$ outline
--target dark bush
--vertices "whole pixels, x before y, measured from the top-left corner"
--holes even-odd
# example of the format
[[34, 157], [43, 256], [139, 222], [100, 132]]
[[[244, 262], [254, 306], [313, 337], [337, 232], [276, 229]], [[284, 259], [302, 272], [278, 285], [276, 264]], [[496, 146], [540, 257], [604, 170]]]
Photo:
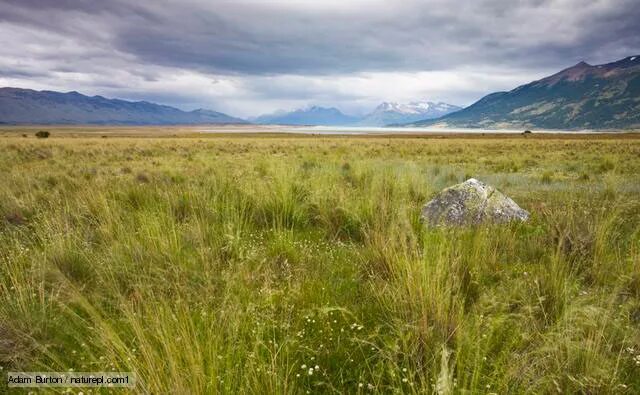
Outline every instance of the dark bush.
[[39, 138], [48, 138], [50, 136], [50, 132], [40, 130], [42, 131], [38, 131], [35, 135]]
[[139, 173], [138, 173], [135, 179], [139, 182], [142, 183], [148, 183], [150, 180], [148, 175], [142, 172], [141, 172]]
[[26, 219], [22, 214], [21, 212], [16, 211], [12, 212], [6, 213], [4, 217], [7, 222], [11, 224], [16, 226], [23, 225], [26, 223]]

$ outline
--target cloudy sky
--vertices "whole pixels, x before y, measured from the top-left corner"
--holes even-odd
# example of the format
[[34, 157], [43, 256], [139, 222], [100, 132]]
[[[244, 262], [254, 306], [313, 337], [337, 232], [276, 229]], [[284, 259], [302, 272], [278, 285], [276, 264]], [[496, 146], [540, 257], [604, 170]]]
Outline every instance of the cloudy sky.
[[290, 109], [311, 105], [335, 106], [348, 113], [361, 114], [383, 101], [432, 100], [467, 106], [489, 92], [510, 89], [583, 60], [595, 65], [640, 53], [640, 7], [637, 0], [487, 0], [454, 2], [446, 0], [102, 0], [0, 0], [0, 86], [69, 91], [164, 103], [185, 109], [208, 108], [239, 116], [250, 116], [281, 109]]

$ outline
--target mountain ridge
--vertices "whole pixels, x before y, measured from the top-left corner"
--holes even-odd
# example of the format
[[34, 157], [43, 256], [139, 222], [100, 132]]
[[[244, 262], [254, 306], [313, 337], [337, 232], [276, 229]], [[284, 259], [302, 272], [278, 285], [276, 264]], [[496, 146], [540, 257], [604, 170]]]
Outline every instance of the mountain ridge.
[[191, 111], [185, 111], [166, 105], [158, 104], [146, 101], [130, 101], [119, 99], [110, 99], [99, 95], [91, 96], [84, 95], [76, 91], [64, 92], [45, 90], [40, 91], [13, 87], [2, 87], [0, 91], [0, 123], [7, 124], [102, 124], [125, 125], [169, 125], [192, 124], [246, 124], [244, 120], [211, 110], [200, 109]]
[[300, 126], [307, 125], [330, 126], [340, 126], [352, 124], [357, 122], [358, 118], [343, 113], [335, 107], [323, 107], [314, 105], [304, 108], [298, 109], [291, 111], [286, 111], [280, 110], [273, 113], [259, 116], [254, 118], [250, 118], [251, 121], [258, 124], [267, 124], [296, 125]]
[[384, 102], [376, 107], [372, 112], [364, 116], [358, 123], [359, 126], [385, 126], [406, 123], [421, 120], [437, 118], [442, 116], [463, 109], [460, 107], [442, 102], [420, 101], [416, 101], [407, 103]]
[[602, 65], [591, 65], [585, 62], [580, 62], [549, 76], [517, 87], [511, 91], [490, 93], [464, 109], [433, 120], [424, 120], [407, 124], [407, 126], [431, 126], [477, 128], [510, 128], [587, 129], [607, 129], [640, 127], [640, 54]]
[[372, 111], [362, 116], [347, 115], [334, 107], [310, 106], [290, 111], [281, 110], [249, 119], [250, 121], [260, 124], [305, 125], [334, 126], [385, 126], [397, 123], [403, 123], [431, 118], [435, 118], [461, 109], [460, 107], [442, 102], [420, 101], [408, 102], [410, 103], [382, 102]]

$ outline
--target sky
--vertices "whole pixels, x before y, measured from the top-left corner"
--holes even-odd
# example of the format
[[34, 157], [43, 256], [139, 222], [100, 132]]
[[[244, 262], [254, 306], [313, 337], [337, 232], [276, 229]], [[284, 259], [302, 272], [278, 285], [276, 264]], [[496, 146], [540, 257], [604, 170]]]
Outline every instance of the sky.
[[331, 106], [356, 116], [365, 113], [384, 101], [407, 102], [421, 100], [439, 101], [465, 106], [494, 91], [507, 90], [558, 71], [584, 60], [591, 64], [606, 63], [640, 53], [640, 8], [637, 0], [487, 0], [470, 1], [428, 0], [135, 0], [0, 0], [0, 86], [67, 91], [133, 100], [147, 100], [186, 109], [206, 108], [244, 117], [314, 105]]

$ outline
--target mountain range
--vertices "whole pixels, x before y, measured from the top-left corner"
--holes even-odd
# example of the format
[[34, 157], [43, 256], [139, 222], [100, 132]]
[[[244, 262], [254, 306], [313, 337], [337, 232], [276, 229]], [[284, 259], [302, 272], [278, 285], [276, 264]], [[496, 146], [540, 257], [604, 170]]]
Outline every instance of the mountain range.
[[360, 126], [385, 126], [393, 124], [400, 124], [423, 120], [432, 119], [440, 117], [462, 109], [461, 107], [441, 102], [436, 103], [428, 101], [422, 102], [413, 102], [406, 104], [391, 102], [385, 102], [379, 105], [374, 111], [360, 119], [357, 123]]
[[[508, 92], [497, 92], [487, 95], [465, 109], [445, 103], [424, 101], [404, 104], [389, 102], [382, 103], [370, 113], [360, 117], [343, 114], [339, 109], [313, 106], [289, 112], [283, 111], [250, 119], [253, 123], [264, 124], [346, 126], [384, 126], [391, 125], [478, 128], [611, 129], [640, 127], [640, 56], [631, 56], [618, 61], [595, 66], [582, 62], [545, 78], [518, 87]], [[66, 93], [15, 88], [0, 88], [0, 123], [11, 124], [115, 124], [144, 125], [151, 124], [166, 125], [189, 124], [242, 124], [248, 122], [219, 112], [204, 109], [185, 111], [173, 107], [142, 101], [135, 102], [94, 96], [87, 96], [74, 91]]]
[[262, 115], [258, 117], [249, 119], [252, 123], [263, 124], [288, 125], [313, 125], [326, 126], [347, 125], [352, 124], [358, 121], [357, 117], [350, 116], [343, 113], [339, 110], [335, 108], [328, 108], [316, 106], [309, 107], [289, 112], [285, 111], [280, 111], [270, 114]]
[[281, 111], [248, 119], [252, 122], [260, 124], [301, 125], [346, 126], [385, 126], [391, 124], [400, 124], [439, 117], [461, 109], [460, 107], [440, 102], [436, 103], [428, 101], [422, 102], [413, 102], [405, 104], [393, 102], [385, 102], [376, 107], [372, 112], [360, 117], [345, 114], [335, 108], [328, 108], [316, 106], [300, 109], [289, 112]]
[[497, 92], [488, 95], [463, 110], [432, 120], [426, 120], [413, 123], [412, 126], [428, 126], [484, 128], [515, 128], [582, 129], [607, 129], [640, 127], [640, 56], [631, 56], [615, 62], [598, 65], [592, 65], [582, 62], [543, 79], [520, 86], [508, 92]]
[[50, 91], [37, 91], [28, 89], [10, 88], [0, 88], [0, 123], [13, 124], [93, 124], [136, 125], [205, 124], [240, 124], [248, 122], [219, 112], [202, 109], [186, 112], [173, 107], [142, 101], [134, 102], [116, 99], [108, 99], [101, 96], [86, 96], [74, 91], [65, 93]]
[[[135, 102], [117, 99], [110, 99], [100, 96], [87, 96], [74, 91], [70, 92], [40, 91], [16, 88], [0, 88], [0, 124], [90, 124], [123, 125], [234, 124], [244, 124], [250, 122], [215, 111], [202, 109], [185, 111], [172, 107], [144, 101]], [[347, 115], [335, 108], [313, 106], [288, 112], [282, 111], [249, 119], [252, 123], [263, 124], [342, 126], [346, 125], [363, 126], [382, 126], [392, 123], [405, 123], [437, 117], [459, 109], [459, 107], [443, 103], [423, 102], [414, 102], [407, 104], [384, 102], [372, 112], [362, 117]]]

